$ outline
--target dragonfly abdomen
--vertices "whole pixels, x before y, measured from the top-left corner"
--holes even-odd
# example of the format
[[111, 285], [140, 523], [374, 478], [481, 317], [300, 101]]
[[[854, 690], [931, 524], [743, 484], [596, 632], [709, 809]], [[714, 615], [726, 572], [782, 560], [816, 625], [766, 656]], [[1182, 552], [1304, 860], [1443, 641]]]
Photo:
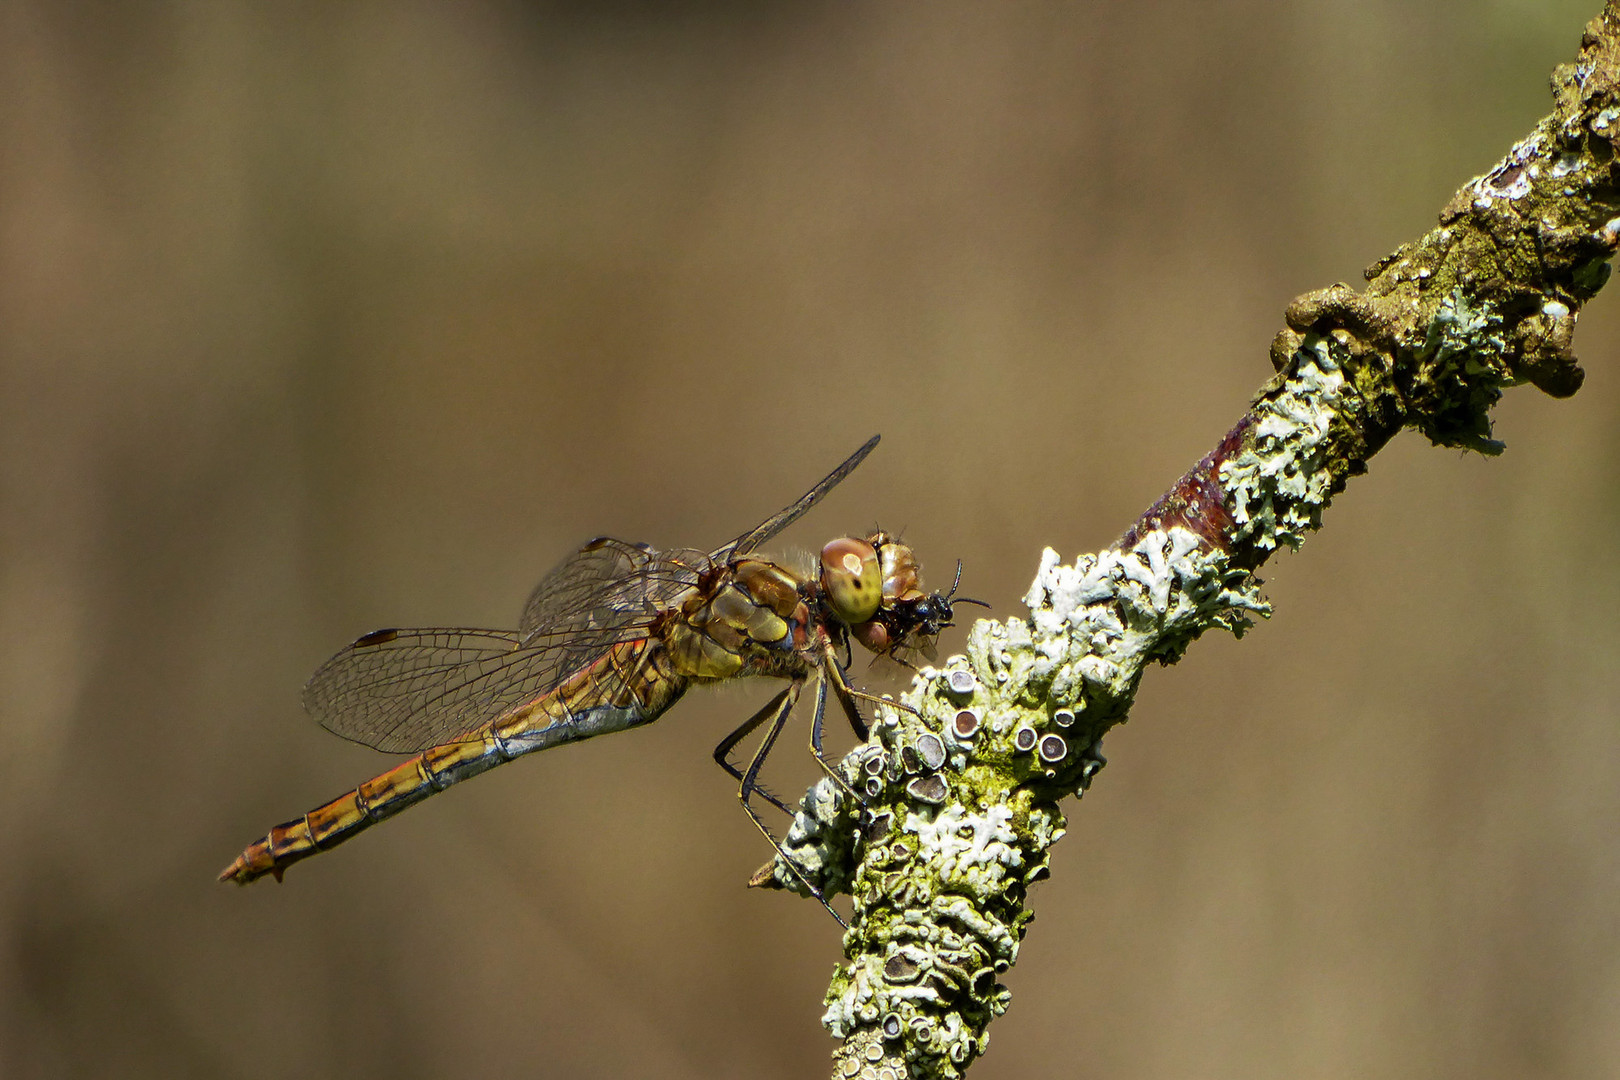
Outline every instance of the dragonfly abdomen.
[[545, 695], [469, 733], [465, 738], [427, 749], [300, 818], [273, 827], [267, 835], [244, 850], [219, 878], [245, 884], [270, 873], [279, 877], [289, 865], [333, 847], [369, 827], [446, 788], [523, 755], [566, 743], [651, 722], [669, 708], [685, 690], [690, 680], [673, 670], [660, 641], [641, 639], [614, 645], [604, 656]]

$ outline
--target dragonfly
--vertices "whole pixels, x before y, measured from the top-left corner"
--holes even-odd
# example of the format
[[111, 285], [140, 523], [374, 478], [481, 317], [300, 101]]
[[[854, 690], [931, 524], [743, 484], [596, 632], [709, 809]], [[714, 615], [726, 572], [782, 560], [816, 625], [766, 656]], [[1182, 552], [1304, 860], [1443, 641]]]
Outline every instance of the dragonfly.
[[[802, 575], [755, 552], [826, 497], [880, 442], [876, 435], [799, 499], [716, 550], [666, 549], [604, 537], [590, 540], [539, 581], [525, 605], [517, 631], [458, 628], [388, 628], [364, 635], [323, 664], [303, 688], [303, 706], [330, 732], [381, 751], [412, 754], [411, 758], [293, 820], [275, 826], [239, 854], [218, 879], [246, 884], [324, 851], [460, 781], [529, 753], [650, 723], [670, 709], [688, 689], [754, 675], [785, 679], [788, 685], [717, 745], [713, 758], [737, 783], [742, 808], [789, 866], [795, 866], [761, 816], [756, 797], [791, 815], [791, 809], [759, 784], [760, 770], [809, 682], [815, 683], [810, 750], [835, 782], [850, 790], [822, 752], [823, 723], [829, 689], [861, 741], [869, 731], [859, 703], [887, 701], [851, 687], [852, 641], [878, 656], [901, 659], [912, 651], [931, 653], [934, 641], [952, 623], [953, 603], [973, 602], [950, 593], [924, 593], [913, 549], [885, 531], [838, 538], [823, 546], [815, 571]], [[736, 745], [763, 726], [765, 733], [745, 764], [734, 760]], [[838, 918], [825, 897], [795, 868], [801, 881]]]

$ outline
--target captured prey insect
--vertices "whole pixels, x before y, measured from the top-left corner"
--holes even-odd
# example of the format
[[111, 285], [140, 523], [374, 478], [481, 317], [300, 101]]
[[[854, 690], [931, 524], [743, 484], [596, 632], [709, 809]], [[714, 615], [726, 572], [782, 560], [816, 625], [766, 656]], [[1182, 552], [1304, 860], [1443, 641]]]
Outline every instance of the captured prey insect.
[[[851, 638], [879, 656], [929, 647], [951, 618], [956, 593], [923, 593], [912, 549], [884, 532], [833, 540], [822, 549], [817, 576], [805, 578], [753, 552], [799, 518], [853, 471], [878, 443], [876, 435], [801, 498], [714, 552], [662, 550], [605, 537], [591, 540], [542, 579], [527, 602], [517, 631], [473, 629], [383, 629], [363, 636], [322, 665], [303, 689], [303, 705], [329, 731], [383, 751], [411, 753], [415, 756], [251, 843], [219, 876], [243, 885], [335, 845], [452, 784], [527, 753], [655, 721], [691, 687], [756, 674], [786, 679], [789, 685], [721, 742], [714, 758], [738, 783], [742, 807], [779, 852], [781, 848], [752, 802], [756, 795], [787, 813], [790, 809], [758, 785], [759, 771], [810, 678], [817, 680], [810, 747], [835, 781], [840, 779], [820, 751], [823, 717], [829, 687], [860, 739], [868, 733], [857, 702], [880, 700], [851, 687], [846, 678]], [[767, 731], [744, 767], [731, 760], [736, 744], [763, 725]]]

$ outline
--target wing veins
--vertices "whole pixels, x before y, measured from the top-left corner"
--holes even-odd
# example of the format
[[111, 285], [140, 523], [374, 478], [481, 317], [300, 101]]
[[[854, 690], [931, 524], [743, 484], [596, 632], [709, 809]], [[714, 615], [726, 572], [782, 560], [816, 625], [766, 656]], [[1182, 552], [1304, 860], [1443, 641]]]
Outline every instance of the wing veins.
[[618, 643], [645, 636], [658, 612], [709, 568], [755, 550], [808, 512], [862, 462], [880, 440], [874, 436], [799, 499], [712, 553], [680, 548], [664, 551], [603, 536], [588, 542], [548, 573], [530, 594], [518, 631], [454, 628], [399, 629], [361, 638], [323, 664], [304, 687], [304, 706], [324, 727], [342, 737], [389, 752], [412, 752], [455, 741], [507, 712], [549, 692]]

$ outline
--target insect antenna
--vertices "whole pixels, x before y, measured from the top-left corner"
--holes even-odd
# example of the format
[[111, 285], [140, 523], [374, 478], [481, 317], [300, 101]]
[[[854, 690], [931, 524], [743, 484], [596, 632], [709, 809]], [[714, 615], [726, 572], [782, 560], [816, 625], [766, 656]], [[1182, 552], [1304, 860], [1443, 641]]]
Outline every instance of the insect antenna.
[[980, 606], [986, 609], [990, 609], [991, 605], [987, 602], [977, 599], [966, 597], [956, 597], [962, 572], [962, 561], [958, 559], [952, 587], [945, 597], [946, 602], [951, 604], [960, 603], [966, 603]]

